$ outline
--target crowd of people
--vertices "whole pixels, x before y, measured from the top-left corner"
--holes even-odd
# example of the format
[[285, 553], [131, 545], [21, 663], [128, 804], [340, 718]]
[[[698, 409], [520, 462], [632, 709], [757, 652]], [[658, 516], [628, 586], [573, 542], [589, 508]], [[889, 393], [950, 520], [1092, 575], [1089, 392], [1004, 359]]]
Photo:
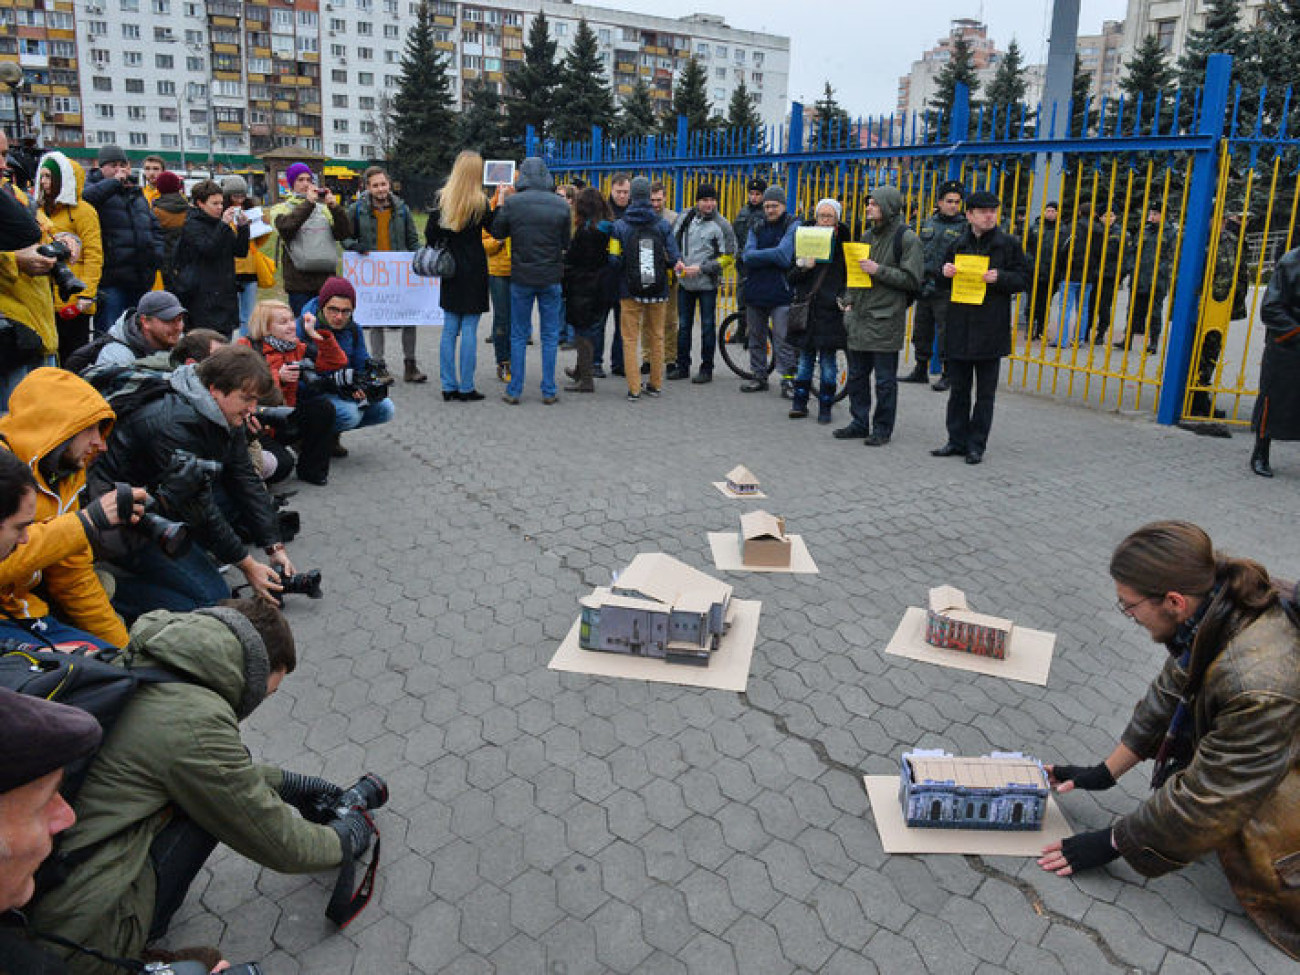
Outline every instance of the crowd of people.
[[[143, 186], [120, 148], [105, 145], [91, 173], [59, 151], [43, 156], [29, 193], [9, 180], [0, 191], [0, 643], [23, 652], [76, 656], [145, 674], [105, 745], [83, 711], [0, 690], [0, 937], [0, 947], [87, 974], [112, 970], [100, 955], [140, 959], [160, 936], [218, 841], [275, 870], [308, 872], [343, 867], [369, 847], [374, 823], [363, 811], [336, 807], [345, 790], [325, 781], [253, 764], [237, 726], [296, 667], [296, 647], [278, 604], [296, 572], [275, 486], [294, 473], [306, 485], [326, 486], [346, 431], [388, 422], [395, 415], [382, 329], [362, 329], [354, 285], [339, 275], [341, 249], [362, 253], [429, 248], [444, 258], [439, 373], [443, 402], [478, 402], [478, 321], [490, 311], [496, 372], [507, 405], [521, 404], [537, 315], [543, 405], [557, 404], [560, 347], [574, 350], [566, 392], [591, 395], [609, 374], [622, 378], [628, 403], [662, 397], [669, 382], [714, 380], [719, 289], [735, 270], [751, 376], [739, 391], [763, 395], [774, 372], [790, 418], [833, 423], [839, 354], [847, 358], [849, 417], [832, 435], [883, 448], [894, 435], [900, 382], [930, 383], [946, 395], [947, 440], [931, 453], [981, 464], [988, 446], [1001, 360], [1011, 352], [1013, 298], [1031, 292], [1030, 328], [1041, 335], [1053, 294], [1078, 311], [1061, 315], [1053, 340], [1105, 342], [1116, 281], [1128, 275], [1139, 311], [1132, 332], [1155, 346], [1170, 273], [1158, 253], [1114, 261], [1115, 275], [1074, 268], [1073, 255], [1107, 251], [1107, 221], [1086, 215], [1065, 235], [1050, 204], [1024, 246], [1000, 226], [1001, 202], [991, 191], [945, 182], [918, 233], [906, 222], [901, 192], [885, 185], [867, 192], [865, 231], [854, 241], [840, 199], [819, 199], [806, 222], [790, 212], [786, 190], [754, 176], [739, 214], [723, 217], [716, 186], [702, 181], [681, 213], [666, 208], [666, 187], [644, 176], [616, 173], [606, 194], [591, 185], [558, 186], [541, 158], [524, 159], [513, 186], [485, 187], [482, 156], [460, 153], [421, 232], [384, 170], [372, 166], [357, 200], [345, 205], [302, 163], [287, 168], [288, 194], [269, 211], [287, 301], [258, 299], [275, 268], [242, 177], [185, 185], [159, 158], [145, 159]], [[1261, 876], [1257, 857], [1281, 844], [1295, 856], [1295, 821], [1276, 805], [1294, 782], [1295, 671], [1250, 670], [1256, 632], [1276, 654], [1295, 653], [1292, 610], [1262, 567], [1217, 558], [1194, 526], [1163, 525], [1131, 538], [1111, 566], [1122, 608], [1175, 653], [1116, 752], [1100, 767], [1054, 766], [1058, 787], [1103, 788], [1142, 758], [1156, 756], [1170, 770], [1143, 811], [1104, 834], [1078, 836], [1044, 855], [1044, 868], [1071, 873], [1121, 856], [1152, 875], [1219, 848], [1252, 914], [1285, 949], [1296, 953], [1294, 863]], [[1300, 338], [1297, 250], [1281, 260], [1263, 305], [1268, 340], [1252, 470], [1270, 477], [1270, 440], [1299, 438], [1295, 355]], [[1260, 738], [1269, 727], [1271, 764], [1228, 775], [1202, 742]], [[1271, 705], [1249, 723], [1217, 688], [1243, 686]], [[1158, 732], [1182, 719], [1186, 765], [1168, 767]], [[402, 331], [403, 381], [423, 383], [412, 327]], [[31, 880], [59, 832], [58, 877]], [[898, 376], [912, 308], [915, 370]], [[830, 244], [815, 257], [798, 244], [805, 227]], [[63, 770], [94, 755], [87, 769], [60, 795]], [[237, 572], [249, 593], [242, 599], [226, 579]], [[1225, 780], [1236, 803], [1222, 814]], [[196, 953], [216, 971], [219, 954]]]

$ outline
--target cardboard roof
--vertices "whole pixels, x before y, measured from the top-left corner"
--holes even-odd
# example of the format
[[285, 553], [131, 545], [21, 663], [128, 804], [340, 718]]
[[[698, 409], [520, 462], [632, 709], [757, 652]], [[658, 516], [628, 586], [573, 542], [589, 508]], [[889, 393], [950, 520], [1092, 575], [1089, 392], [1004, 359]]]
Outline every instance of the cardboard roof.
[[1046, 787], [1047, 783], [1044, 770], [1036, 761], [1027, 758], [965, 757], [950, 756], [912, 756], [907, 759], [913, 771], [912, 780], [917, 783], [952, 783], [960, 787], [998, 789], [1013, 785], [1027, 786], [1037, 788]]
[[766, 538], [782, 541], [786, 540], [784, 519], [763, 510], [757, 510], [744, 513], [740, 516], [742, 538], [746, 541], [757, 539]]
[[691, 596], [699, 597], [710, 605], [727, 602], [732, 592], [732, 587], [663, 553], [641, 553], [636, 556], [612, 586], [614, 592], [620, 595], [637, 595], [659, 601], [671, 606], [680, 600], [693, 606], [698, 604]]
[[929, 610], [945, 617], [959, 622], [970, 623], [992, 629], [1009, 632], [1015, 625], [1011, 620], [973, 611], [969, 609], [964, 592], [952, 586], [933, 587], [929, 592]]
[[952, 586], [945, 585], [931, 588], [929, 592], [929, 610], [943, 613], [948, 610], [965, 610], [969, 608], [964, 592]]
[[726, 480], [735, 484], [745, 484], [757, 486], [759, 482], [756, 476], [743, 465], [738, 465], [726, 474]]

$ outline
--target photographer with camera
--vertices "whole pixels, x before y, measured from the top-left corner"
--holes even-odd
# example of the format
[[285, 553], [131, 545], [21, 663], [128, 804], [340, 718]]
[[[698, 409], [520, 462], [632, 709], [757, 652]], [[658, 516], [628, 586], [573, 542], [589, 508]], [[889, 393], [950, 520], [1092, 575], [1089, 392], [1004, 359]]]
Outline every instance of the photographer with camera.
[[138, 520], [144, 509], [145, 493], [140, 487], [130, 490], [130, 508], [121, 507], [117, 490], [103, 492], [82, 509], [77, 498], [86, 482], [87, 467], [103, 449], [114, 420], [113, 410], [90, 384], [63, 369], [41, 368], [28, 375], [13, 392], [11, 412], [0, 419], [0, 444], [26, 465], [36, 479], [35, 512], [28, 543], [0, 562], [0, 638], [21, 638], [42, 644], [88, 643], [98, 647], [123, 646], [128, 636], [93, 568], [92, 538], [101, 530]]
[[346, 451], [339, 442], [338, 435], [347, 430], [385, 423], [392, 419], [396, 408], [387, 394], [391, 377], [380, 376], [376, 361], [369, 356], [361, 329], [353, 317], [357, 295], [352, 284], [341, 277], [330, 277], [323, 285], [318, 296], [304, 306], [298, 327], [298, 338], [306, 340], [306, 316], [310, 314], [329, 331], [347, 358], [347, 367], [331, 371], [318, 370], [315, 377], [303, 376], [309, 383], [304, 389], [308, 396], [325, 395], [335, 411], [333, 457], [346, 456]]
[[[139, 957], [147, 943], [163, 936], [199, 870], [219, 842], [268, 869], [284, 873], [312, 873], [349, 867], [370, 845], [375, 832], [368, 811], [384, 803], [388, 793], [381, 780], [369, 775], [347, 792], [325, 780], [253, 763], [238, 726], [296, 667], [295, 639], [284, 616], [264, 602], [248, 598], [191, 613], [152, 612], [135, 623], [122, 665], [164, 669], [177, 677], [174, 682], [141, 684], [133, 693], [72, 801], [78, 823], [66, 832], [57, 855], [65, 878], [35, 899], [31, 925], [114, 957]], [[76, 975], [107, 975], [115, 969], [83, 954], [66, 954], [69, 967]]]
[[[130, 574], [119, 576], [114, 605], [130, 620], [158, 607], [185, 612], [229, 598], [230, 590], [218, 568], [221, 563], [237, 566], [257, 595], [272, 603], [280, 587], [277, 571], [292, 574], [294, 570], [281, 541], [273, 502], [261, 483], [250, 458], [245, 425], [260, 400], [274, 386], [264, 358], [246, 346], [224, 346], [197, 365], [182, 365], [169, 375], [167, 391], [121, 418], [105, 455], [91, 472], [91, 493], [106, 490], [118, 482], [144, 485], [159, 501], [166, 517], [187, 522], [196, 544], [192, 550], [173, 559], [152, 544], [110, 558], [114, 566]], [[243, 528], [274, 562], [276, 569], [258, 561], [248, 552], [236, 526]]]
[[155, 274], [162, 265], [164, 254], [163, 234], [160, 226], [131, 171], [131, 165], [124, 152], [116, 145], [104, 145], [98, 150], [98, 168], [88, 175], [82, 197], [98, 212], [104, 253], [102, 274], [99, 284], [94, 326], [96, 332], [106, 332], [126, 309], [137, 305], [142, 295], [152, 287]]
[[92, 206], [81, 198], [86, 174], [82, 166], [59, 151], [46, 153], [39, 163], [37, 198], [38, 204], [55, 229], [75, 235], [80, 242], [80, 258], [65, 272], [67, 276], [55, 283], [61, 292], [56, 298], [59, 357], [61, 361], [88, 341], [90, 336], [90, 319], [103, 266], [103, 254], [98, 214]]
[[352, 224], [347, 212], [330, 188], [317, 187], [315, 175], [306, 163], [293, 163], [284, 171], [291, 190], [270, 212], [271, 222], [280, 236], [282, 277], [289, 302], [296, 315], [314, 297], [326, 281], [338, 271], [341, 242], [352, 236]]

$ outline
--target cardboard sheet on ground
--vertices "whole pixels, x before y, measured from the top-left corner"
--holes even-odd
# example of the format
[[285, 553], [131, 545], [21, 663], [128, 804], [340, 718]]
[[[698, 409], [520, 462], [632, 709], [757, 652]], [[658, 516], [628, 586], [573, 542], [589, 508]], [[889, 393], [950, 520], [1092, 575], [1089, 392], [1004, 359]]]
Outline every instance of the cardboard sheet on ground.
[[859, 262], [870, 257], [871, 244], [844, 242], [843, 249], [847, 273], [846, 286], [850, 288], [872, 288], [872, 281], [871, 276], [860, 268]]
[[724, 480], [717, 482], [711, 482], [715, 488], [727, 498], [737, 500], [764, 499], [769, 497], [760, 490], [756, 492], [747, 494], [741, 494], [731, 491]]
[[667, 663], [663, 660], [616, 653], [583, 650], [578, 644], [579, 620], [575, 622], [548, 665], [550, 669], [591, 675], [643, 680], [714, 689], [745, 691], [757, 633], [761, 602], [733, 599], [737, 617], [706, 667]]
[[1001, 660], [960, 651], [935, 647], [925, 641], [926, 610], [916, 607], [909, 607], [885, 650], [886, 653], [924, 662], [1044, 686], [1047, 682], [1056, 638], [1055, 634], [1016, 626], [1012, 631], [1010, 646], [1006, 658]]
[[792, 534], [787, 536], [791, 543], [789, 566], [767, 566], [747, 565], [743, 563], [739, 533], [721, 533], [709, 532], [708, 537], [715, 568], [728, 571], [815, 574], [820, 572], [808, 550], [802, 536]]
[[952, 280], [951, 299], [952, 303], [977, 305], [983, 303], [986, 295], [987, 286], [982, 276], [988, 270], [989, 258], [985, 255], [958, 254], [953, 259], [958, 272]]
[[885, 852], [893, 854], [963, 854], [1001, 856], [1038, 856], [1044, 846], [1073, 834], [1073, 830], [1053, 797], [1049, 796], [1043, 830], [1013, 831], [963, 829], [937, 829], [910, 827], [906, 825], [898, 797], [900, 776], [895, 775], [865, 775], [864, 781], [878, 832]]

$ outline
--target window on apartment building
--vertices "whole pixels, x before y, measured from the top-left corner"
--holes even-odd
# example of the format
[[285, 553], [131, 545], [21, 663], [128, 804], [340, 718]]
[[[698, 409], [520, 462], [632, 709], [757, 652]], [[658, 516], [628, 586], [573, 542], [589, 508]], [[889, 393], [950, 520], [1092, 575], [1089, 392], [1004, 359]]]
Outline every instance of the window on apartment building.
[[176, 85], [174, 81], [168, 80], [159, 80], [157, 83], [157, 94], [161, 96], [169, 96], [174, 97], [176, 93]]
[[556, 37], [567, 37], [569, 24], [565, 22], [558, 22], [553, 25]]
[[[229, 54], [217, 54], [213, 56], [213, 68], [218, 71], [233, 72], [240, 72], [241, 62], [237, 55]], [[201, 70], [202, 59], [194, 59], [200, 61], [200, 68], [196, 70]]]
[[204, 35], [203, 31], [195, 29], [186, 29], [184, 35], [185, 39], [185, 43], [193, 45], [202, 44], [204, 40]]
[[485, 10], [485, 22], [491, 25], [500, 25], [501, 21], [501, 11], [493, 9]]
[[332, 128], [335, 133], [345, 133], [349, 131], [349, 123], [347, 119], [334, 119], [332, 123]]
[[736, 63], [743, 63], [746, 58], [746, 52], [739, 48], [734, 49], [734, 59]]
[[401, 61], [401, 52], [396, 50], [385, 50], [385, 62], [389, 64], [399, 64]]
[[134, 148], [142, 148], [149, 146], [149, 138], [148, 133], [134, 131], [129, 134], [129, 145]]
[[145, 90], [145, 83], [143, 78], [125, 78], [125, 92], [142, 94]]
[[752, 61], [755, 66], [760, 66], [764, 63], [765, 57], [763, 52], [755, 51], [752, 55]]
[[95, 105], [95, 117], [102, 119], [110, 119], [114, 118], [115, 109], [113, 105], [100, 103]]
[[155, 67], [161, 70], [173, 70], [175, 61], [174, 56], [170, 55], [159, 54], [155, 56]]
[[113, 79], [109, 76], [95, 75], [92, 80], [92, 88], [96, 91], [113, 91]]
[[178, 136], [173, 133], [163, 133], [160, 138], [161, 146], [166, 149], [168, 148], [173, 149], [178, 147], [179, 143]]
[[462, 19], [467, 22], [482, 22], [483, 18], [483, 12], [479, 8], [466, 6], [462, 12]]
[[710, 53], [710, 45], [707, 43], [698, 43], [696, 46], [696, 54], [702, 58], [707, 58]]
[[272, 64], [271, 59], [263, 57], [254, 57], [247, 60], [247, 67], [249, 72], [255, 74], [269, 74], [272, 69]]
[[127, 116], [129, 120], [136, 121], [144, 121], [146, 117], [146, 107], [138, 105], [132, 105], [127, 107]]
[[469, 44], [480, 44], [482, 41], [482, 34], [478, 31], [464, 31], [462, 34], [462, 43]]
[[102, 68], [111, 64], [111, 52], [101, 49], [90, 49], [91, 60], [96, 67]]
[[400, 7], [399, 0], [384, 0], [384, 12], [389, 15], [398, 16], [400, 11]]
[[121, 24], [121, 32], [123, 39], [132, 40], [139, 40], [141, 36], [140, 24]]
[[624, 27], [621, 30], [621, 37], [624, 42], [633, 41], [639, 41], [640, 39], [639, 31], [636, 28]]
[[754, 85], [761, 85], [763, 82], [763, 72], [752, 72], [750, 80]]
[[52, 100], [53, 110], [57, 113], [80, 113], [80, 98], [72, 96], [55, 96]]
[[374, 49], [369, 47], [357, 47], [357, 57], [361, 60], [369, 61], [374, 59]]
[[270, 116], [266, 111], [255, 109], [250, 109], [249, 114], [249, 122], [252, 124], [267, 124]]
[[517, 27], [522, 27], [523, 23], [522, 14], [517, 12], [504, 12], [502, 18], [503, 25]]
[[371, 134], [375, 132], [376, 128], [375, 121], [368, 119], [360, 120], [359, 127], [362, 134]]
[[346, 21], [340, 18], [330, 18], [329, 23], [329, 30], [336, 32], [346, 32], [347, 29], [347, 25]]
[[371, 72], [358, 72], [357, 81], [358, 85], [364, 87], [374, 86], [374, 74]]
[[176, 123], [179, 117], [177, 109], [171, 106], [158, 107], [158, 118], [161, 123]]
[[186, 61], [186, 67], [189, 72], [202, 72], [205, 68], [205, 62], [203, 58], [194, 56], [187, 56]]
[[299, 53], [319, 53], [319, 42], [316, 34], [300, 34], [296, 35], [297, 49]]
[[717, 45], [714, 52], [717, 57], [725, 59], [728, 55], [728, 48], [723, 45]]
[[163, 15], [167, 15], [171, 13], [171, 0], [151, 0], [151, 9], [154, 14]]
[[191, 109], [189, 112], [189, 120], [192, 125], [206, 125], [208, 120], [208, 113], [206, 109]]
[[[143, 66], [143, 56], [142, 52], [136, 51], [128, 51], [123, 53], [123, 60], [126, 67], [139, 67]], [[106, 59], [104, 63], [108, 63]]]
[[[391, 75], [385, 75], [384, 80], [384, 87], [388, 89], [396, 88], [400, 86], [401, 80], [399, 76]], [[452, 98], [456, 97], [454, 91], [450, 92]]]
[[292, 30], [293, 24], [293, 13], [291, 10], [279, 9], [273, 9], [271, 13], [273, 29], [281, 31], [288, 31]]
[[356, 6], [359, 11], [369, 11], [373, 10], [373, 0], [356, 0]]
[[108, 26], [106, 21], [90, 20], [87, 23], [87, 31], [89, 36], [93, 38], [105, 36], [108, 32]]
[[31, 9], [18, 9], [18, 24], [21, 26], [44, 27], [46, 23], [45, 15], [44, 11]]
[[717, 87], [713, 91], [713, 99], [716, 101], [722, 101], [727, 97], [725, 88]]
[[334, 145], [334, 155], [337, 157], [345, 157], [350, 155], [350, 144], [336, 142]]
[[400, 39], [400, 27], [395, 24], [386, 24], [384, 27], [384, 38], [394, 40]]
[[61, 30], [70, 30], [74, 29], [74, 21], [71, 13], [52, 11], [46, 14], [46, 21], [47, 25], [50, 29]]
[[1164, 19], [1155, 21], [1155, 36], [1163, 51], [1170, 52], [1173, 48], [1177, 23], [1177, 19]]
[[219, 123], [233, 123], [242, 124], [244, 120], [244, 109], [235, 107], [225, 107], [219, 106], [214, 108], [214, 114], [215, 120]]
[[348, 73], [346, 69], [331, 69], [331, 81], [334, 83], [347, 84], [348, 80]]
[[347, 53], [346, 45], [335, 43], [330, 44], [330, 56], [334, 58], [345, 57]]
[[107, 130], [97, 130], [94, 134], [94, 140], [100, 144], [107, 145], [117, 144], [117, 137], [115, 131]]
[[358, 100], [358, 107], [362, 110], [374, 110], [376, 103], [374, 96], [360, 96]]
[[184, 16], [192, 18], [199, 18], [203, 16], [203, 6], [198, 3], [184, 3]]
[[724, 80], [727, 78], [728, 70], [724, 67], [715, 68], [715, 79], [720, 80]]
[[169, 27], [155, 27], [153, 31], [154, 42], [171, 42], [175, 40], [174, 35]]
[[361, 157], [369, 159], [375, 159], [376, 153], [374, 146], [370, 144], [362, 144], [360, 151]]
[[123, 12], [139, 12], [140, 8], [140, 0], [119, 0], [119, 9]]
[[363, 21], [356, 24], [356, 29], [359, 36], [373, 36], [373, 23], [367, 21]]
[[318, 12], [309, 10], [297, 10], [297, 23], [299, 27], [306, 28], [316, 28], [319, 24], [319, 16]]
[[462, 55], [462, 68], [469, 70], [481, 70], [482, 66], [482, 57], [478, 55]]
[[291, 34], [276, 34], [272, 36], [272, 43], [271, 45], [273, 53], [287, 57], [291, 56], [294, 50], [294, 36]]
[[349, 98], [347, 94], [340, 94], [336, 93], [332, 95], [332, 107], [345, 109], [349, 107]]
[[[192, 101], [198, 101], [205, 100], [208, 95], [208, 87], [205, 83], [191, 82], [186, 86], [187, 98]], [[172, 84], [174, 89], [174, 82]]]
[[239, 81], [218, 80], [213, 83], [213, 92], [218, 96], [239, 98], [244, 96], [243, 82]]
[[191, 132], [188, 138], [190, 148], [195, 149], [208, 149], [209, 141], [208, 135]]

